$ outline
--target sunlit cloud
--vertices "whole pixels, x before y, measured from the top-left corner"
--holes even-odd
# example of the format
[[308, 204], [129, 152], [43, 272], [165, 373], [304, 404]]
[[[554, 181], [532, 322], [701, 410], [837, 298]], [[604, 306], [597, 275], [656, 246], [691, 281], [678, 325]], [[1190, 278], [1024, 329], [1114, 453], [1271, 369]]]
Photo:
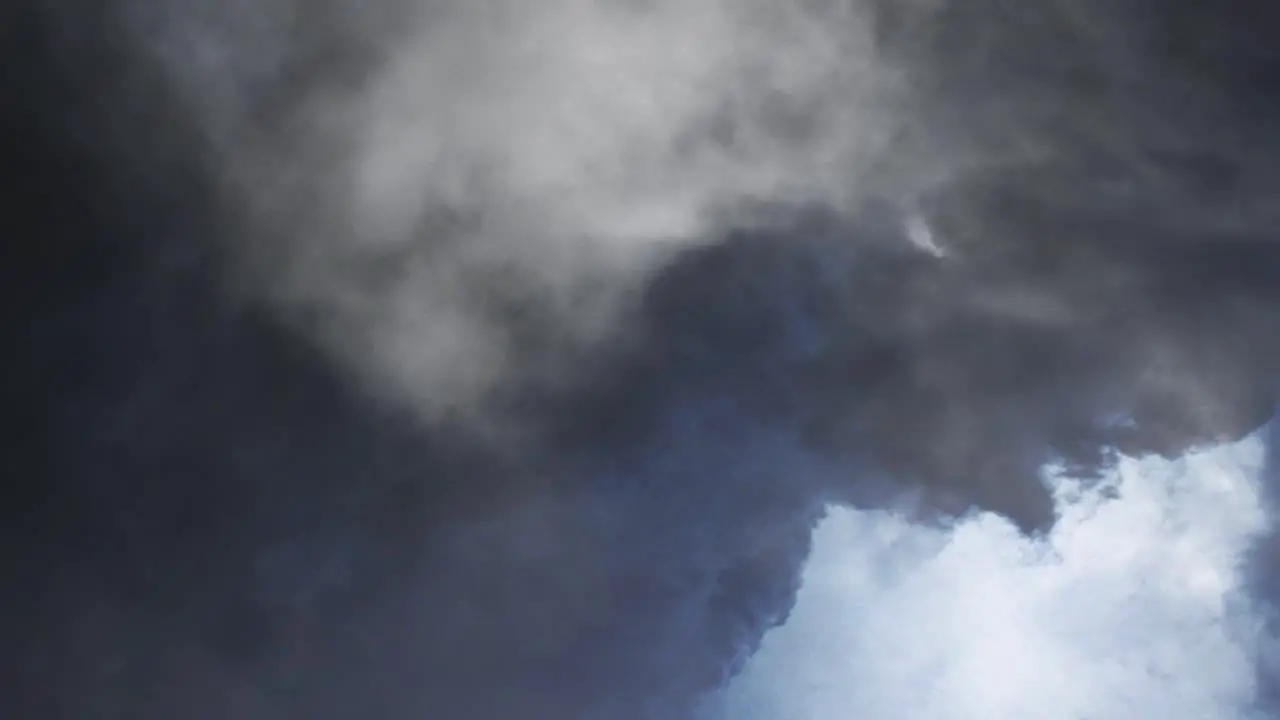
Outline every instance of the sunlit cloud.
[[792, 621], [772, 635], [743, 675], [712, 703], [706, 717], [763, 720], [970, 718], [1120, 719], [1133, 718], [1239, 718], [1253, 693], [1248, 606], [1239, 593], [1238, 558], [1265, 523], [1256, 484], [1264, 443], [1255, 438], [1176, 461], [1125, 459], [1116, 470], [1120, 498], [1105, 500], [1106, 491], [1084, 491], [1070, 479], [1057, 481], [1062, 520], [1045, 540], [1022, 538], [1006, 521], [988, 514], [961, 521], [951, 532], [921, 529], [885, 513], [838, 510], [818, 529], [814, 552]]

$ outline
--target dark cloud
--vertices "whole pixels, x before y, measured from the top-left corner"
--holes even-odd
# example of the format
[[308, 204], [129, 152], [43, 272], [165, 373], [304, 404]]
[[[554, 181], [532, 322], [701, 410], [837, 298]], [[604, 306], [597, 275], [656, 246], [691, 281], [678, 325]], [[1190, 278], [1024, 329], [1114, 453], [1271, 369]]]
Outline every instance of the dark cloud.
[[[33, 5], [6, 10], [3, 131], [7, 233], [0, 282], [5, 317], [6, 479], [2, 648], [13, 718], [681, 717], [693, 695], [724, 682], [789, 610], [824, 502], [896, 508], [922, 522], [946, 522], [975, 508], [999, 512], [1030, 533], [1052, 525], [1054, 506], [1039, 470], [1055, 461], [1084, 476], [1105, 470], [1115, 452], [1172, 454], [1251, 432], [1272, 416], [1280, 335], [1280, 251], [1270, 204], [1273, 106], [1258, 92], [1276, 68], [1260, 16], [1226, 21], [1221, 4], [1154, 14], [1134, 3], [1110, 10], [990, 2], [940, 6], [881, 16], [881, 47], [915, 86], [898, 155], [905, 167], [945, 146], [950, 157], [977, 157], [906, 200], [885, 191], [850, 210], [788, 202], [764, 223], [742, 222], [657, 264], [605, 348], [577, 343], [553, 299], [485, 275], [486, 320], [502, 331], [517, 365], [572, 363], [571, 379], [513, 372], [484, 407], [504, 431], [476, 432], [472, 415], [427, 414], [386, 402], [299, 319], [239, 293], [233, 249], [246, 225], [220, 171], [220, 137], [118, 24], [118, 8], [94, 6], [73, 17]], [[273, 104], [303, 103], [329, 74], [358, 85], [364, 60], [306, 43], [248, 104], [280, 141]], [[1267, 545], [1258, 552], [1259, 596], [1274, 596]], [[934, 253], [910, 237], [915, 212], [938, 240]]]

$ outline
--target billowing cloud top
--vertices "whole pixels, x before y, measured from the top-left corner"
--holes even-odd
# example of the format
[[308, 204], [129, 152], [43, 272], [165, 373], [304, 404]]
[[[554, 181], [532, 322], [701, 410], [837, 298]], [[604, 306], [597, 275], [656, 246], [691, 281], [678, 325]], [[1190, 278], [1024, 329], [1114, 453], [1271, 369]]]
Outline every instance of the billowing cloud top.
[[1055, 480], [1063, 516], [1049, 536], [1031, 541], [995, 515], [976, 515], [948, 533], [920, 529], [884, 513], [837, 512], [820, 528], [796, 609], [788, 625], [771, 635], [741, 678], [706, 704], [707, 718], [840, 718], [856, 715], [884, 718], [1097, 717], [1248, 718], [1255, 691], [1252, 661], [1259, 649], [1258, 618], [1244, 594], [1239, 555], [1265, 528], [1257, 485], [1262, 459], [1262, 438], [1253, 436], [1236, 444], [1175, 461], [1126, 459], [1106, 482], [1117, 484], [1122, 497], [1110, 500], [1066, 477]]

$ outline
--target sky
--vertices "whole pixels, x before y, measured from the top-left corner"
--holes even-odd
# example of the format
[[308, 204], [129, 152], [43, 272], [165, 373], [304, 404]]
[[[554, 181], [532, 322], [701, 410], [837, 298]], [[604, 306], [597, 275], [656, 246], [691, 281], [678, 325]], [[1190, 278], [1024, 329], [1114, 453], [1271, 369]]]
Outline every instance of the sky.
[[1061, 519], [1049, 536], [1029, 541], [999, 517], [984, 513], [962, 520], [951, 530], [924, 530], [888, 513], [837, 509], [819, 526], [794, 613], [786, 625], [770, 634], [744, 673], [710, 701], [702, 717], [747, 720], [882, 718], [1105, 720], [1146, 717], [1175, 720], [1250, 718], [1257, 622], [1242, 588], [1242, 553], [1267, 523], [1257, 494], [1264, 437], [1253, 435], [1236, 443], [1198, 452], [1177, 461], [1124, 459], [1116, 470], [1119, 498], [1104, 499], [1098, 490], [1082, 492], [1068, 477], [1055, 479]]

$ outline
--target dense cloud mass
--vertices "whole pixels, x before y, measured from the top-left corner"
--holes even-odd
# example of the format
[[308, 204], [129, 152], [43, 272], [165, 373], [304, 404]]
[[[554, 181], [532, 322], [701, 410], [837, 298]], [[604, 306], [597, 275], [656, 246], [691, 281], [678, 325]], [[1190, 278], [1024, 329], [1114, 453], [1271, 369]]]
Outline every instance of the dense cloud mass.
[[[847, 646], [874, 717], [898, 717], [893, 693], [930, 677], [892, 669], [893, 620], [931, 618], [935, 587], [972, 618], [1019, 650], [1023, 616], [991, 614], [991, 606], [1070, 616], [1081, 577], [1103, 574], [1074, 539], [1121, 544], [1115, 535], [1073, 534], [1083, 512], [1153, 523], [1149, 511], [1193, 529], [1154, 536], [1143, 565], [1113, 571], [1111, 608], [1153, 618], [1148, 625], [1075, 618], [1106, 652], [1142, 659], [1168, 637], [1124, 629], [1217, 624], [1212, 593], [1187, 601], [1149, 589], [1167, 542], [1189, 536], [1214, 574], [1238, 567], [1243, 645], [1207, 645], [1233, 672], [1183, 708], [1271, 710], [1277, 701], [1276, 591], [1274, 461], [1261, 462], [1260, 486], [1228, 501], [1196, 474], [1164, 482], [1130, 469], [1252, 436], [1274, 416], [1280, 355], [1280, 244], [1276, 243], [1280, 102], [1266, 91], [1280, 76], [1269, 13], [1241, 2], [846, 0], [393, 0], [386, 2], [91, 2], [75, 9], [29, 0], [2, 11], [6, 236], [0, 273], [5, 339], [4, 590], [0, 592], [0, 715], [25, 718], [515, 718], [690, 719], [707, 715], [699, 700], [750, 666], [743, 688], [762, 688], [751, 654], [791, 615], [819, 520], [908, 528], [934, 548], [889, 558], [864, 531], [865, 554], [815, 562], [816, 588], [882, 561], [908, 579], [871, 582], [887, 605], [828, 603], [816, 623], [849, 613]], [[965, 718], [954, 693], [979, 682], [987, 659], [965, 656], [923, 713]], [[1012, 547], [1075, 551], [1066, 576], [1030, 569], [1000, 554]], [[1136, 676], [1123, 675], [1090, 705], [1068, 692], [1058, 703], [1120, 718]], [[1030, 693], [979, 704], [999, 716], [1039, 716]], [[976, 596], [973, 577], [1016, 566], [1007, 585]], [[1249, 441], [1273, 449], [1274, 426]], [[1046, 468], [1077, 484], [1075, 500]]]

